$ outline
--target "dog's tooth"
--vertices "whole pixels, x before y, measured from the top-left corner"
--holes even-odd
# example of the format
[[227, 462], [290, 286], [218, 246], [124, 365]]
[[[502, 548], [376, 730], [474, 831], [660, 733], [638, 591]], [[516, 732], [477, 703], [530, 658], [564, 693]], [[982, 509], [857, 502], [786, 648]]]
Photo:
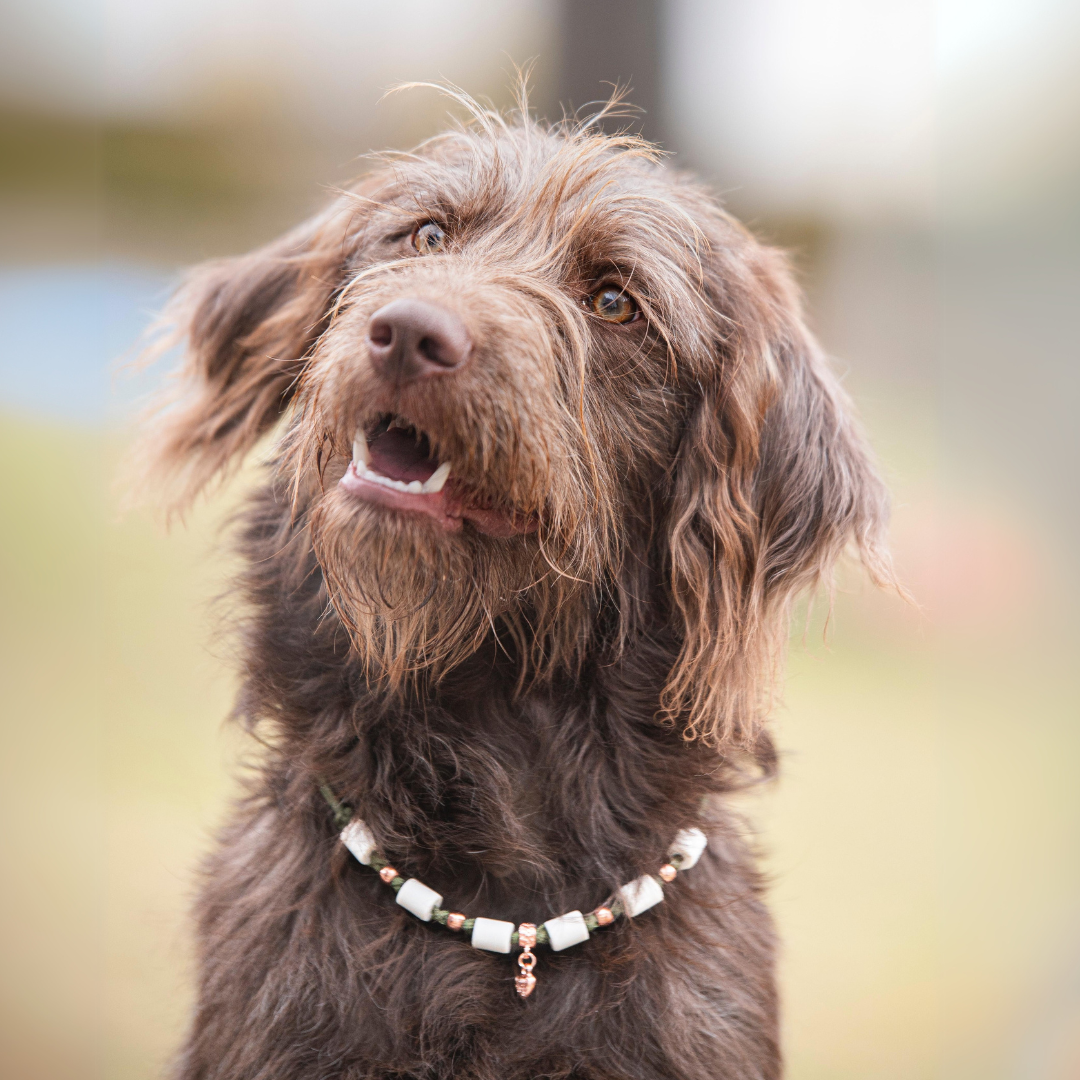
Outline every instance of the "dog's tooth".
[[352, 460], [354, 464], [358, 466], [358, 471], [362, 468], [366, 470], [369, 459], [367, 440], [363, 430], [357, 430], [353, 440], [352, 455]]
[[[406, 482], [392, 479], [374, 471], [369, 466], [362, 470], [361, 474], [364, 479], [404, 493], [419, 494], [428, 491], [427, 485], [417, 481]], [[449, 465], [439, 468], [428, 482], [436, 481], [439, 485], [435, 490], [440, 490], [449, 472]]]
[[449, 462], [445, 462], [440, 465], [428, 480], [423, 483], [421, 490], [425, 493], [436, 493], [441, 491], [451, 471], [451, 466]]
[[368, 468], [363, 475], [365, 480], [385, 486], [391, 485], [393, 482], [386, 477]]

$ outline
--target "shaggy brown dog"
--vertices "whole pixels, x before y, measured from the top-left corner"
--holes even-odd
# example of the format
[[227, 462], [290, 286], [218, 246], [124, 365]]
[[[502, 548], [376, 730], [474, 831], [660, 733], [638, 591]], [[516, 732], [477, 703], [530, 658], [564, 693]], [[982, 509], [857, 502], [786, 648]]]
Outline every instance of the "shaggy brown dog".
[[[357, 1080], [361, 1078], [769, 1078], [780, 1075], [772, 929], [747, 844], [725, 796], [774, 764], [762, 721], [792, 598], [819, 579], [850, 540], [882, 580], [885, 497], [843, 395], [801, 321], [799, 299], [782, 255], [759, 244], [699, 186], [664, 169], [651, 145], [569, 124], [550, 128], [472, 108], [470, 123], [382, 163], [317, 217], [263, 250], [196, 270], [169, 312], [188, 346], [177, 397], [150, 430], [157, 466], [178, 481], [174, 505], [184, 504], [282, 420], [270, 475], [243, 515], [244, 684], [237, 711], [267, 746], [257, 779], [207, 866], [198, 913], [200, 971], [197, 1013], [176, 1075], [191, 1080]], [[442, 892], [449, 908], [517, 923], [595, 907], [631, 878], [657, 869], [677, 829], [699, 823], [711, 837], [702, 863], [667, 887], [666, 902], [563, 953], [541, 952], [537, 991], [524, 1002], [514, 994], [515, 958], [476, 950], [466, 937], [407, 915], [377, 875], [348, 856], [318, 785], [321, 778], [364, 819], [393, 864]]]

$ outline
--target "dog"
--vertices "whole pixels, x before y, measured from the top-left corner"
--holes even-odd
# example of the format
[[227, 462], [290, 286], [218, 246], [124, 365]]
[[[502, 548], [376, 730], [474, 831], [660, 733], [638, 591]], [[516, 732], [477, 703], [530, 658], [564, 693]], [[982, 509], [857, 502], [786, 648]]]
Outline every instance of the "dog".
[[[198, 995], [190, 1032], [175, 1069], [180, 1080], [562, 1080], [770, 1080], [781, 1074], [772, 928], [750, 838], [731, 804], [731, 794], [776, 771], [766, 720], [794, 598], [818, 585], [850, 544], [880, 584], [891, 580], [884, 540], [888, 500], [849, 402], [806, 328], [786, 257], [756, 240], [695, 180], [669, 169], [656, 148], [631, 134], [605, 135], [594, 122], [539, 123], [524, 109], [503, 115], [457, 95], [470, 116], [407, 154], [387, 155], [314, 218], [264, 249], [195, 269], [164, 315], [186, 349], [167, 407], [156, 413], [139, 452], [157, 493], [178, 512], [272, 432], [272, 455], [238, 522], [242, 686], [235, 713], [259, 738], [262, 756], [204, 872], [197, 909]], [[705, 834], [709, 845], [700, 859], [685, 839]]]

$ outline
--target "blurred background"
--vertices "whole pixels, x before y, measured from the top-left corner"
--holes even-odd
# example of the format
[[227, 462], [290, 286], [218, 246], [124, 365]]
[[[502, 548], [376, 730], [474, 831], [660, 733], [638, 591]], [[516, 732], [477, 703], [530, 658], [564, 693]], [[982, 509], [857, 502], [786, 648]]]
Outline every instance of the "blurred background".
[[321, 205], [370, 148], [405, 147], [444, 125], [447, 103], [429, 90], [381, 96], [401, 80], [446, 79], [509, 106], [513, 64], [534, 59], [533, 105], [545, 117], [607, 97], [610, 82], [630, 83], [644, 133], [711, 182], [759, 235], [791, 250], [807, 293], [811, 320], [860, 405], [896, 497], [893, 539], [900, 571], [921, 607], [870, 591], [854, 570], [842, 573], [826, 634], [822, 602], [795, 626], [785, 700], [776, 719], [784, 760], [780, 782], [748, 803], [769, 869], [781, 933], [785, 1039], [791, 1080], [1078, 1080], [1080, 1066], [1080, 755], [1076, 545], [1080, 517], [1077, 319], [1080, 301], [1080, 5], [1064, 0], [401, 0], [391, 5], [362, 0], [10, 0], [0, 15], [0, 724], [0, 1074], [13, 1080], [133, 1080], [158, 1076], [181, 1036], [191, 999], [191, 945], [185, 917], [196, 863], [225, 811], [243, 741], [223, 723], [234, 688], [225, 644], [215, 643], [212, 606], [230, 568], [218, 527], [243, 490], [245, 476], [168, 536], [147, 514], [120, 515], [112, 483], [136, 405], [159, 376], [111, 377], [185, 264], [262, 244]]

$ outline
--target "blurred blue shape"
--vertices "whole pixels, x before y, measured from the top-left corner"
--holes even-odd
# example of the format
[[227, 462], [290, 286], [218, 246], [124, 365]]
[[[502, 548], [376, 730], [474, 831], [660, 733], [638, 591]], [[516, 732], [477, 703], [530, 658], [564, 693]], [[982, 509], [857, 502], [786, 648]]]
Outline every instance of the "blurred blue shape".
[[173, 278], [159, 268], [113, 263], [79, 265], [4, 267], [0, 272], [0, 409], [62, 420], [93, 424], [122, 420], [130, 416], [159, 381], [161, 364], [134, 374], [118, 369], [138, 352], [139, 339], [167, 298]]

